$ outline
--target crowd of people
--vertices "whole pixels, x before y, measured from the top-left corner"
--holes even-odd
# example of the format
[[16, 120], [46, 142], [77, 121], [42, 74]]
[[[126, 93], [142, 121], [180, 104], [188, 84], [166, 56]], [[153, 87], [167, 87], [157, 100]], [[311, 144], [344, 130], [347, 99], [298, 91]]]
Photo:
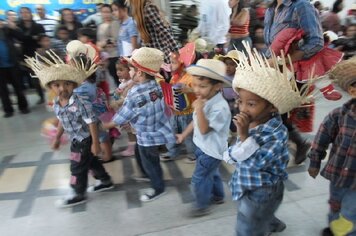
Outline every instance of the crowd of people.
[[[181, 157], [183, 142], [186, 148], [185, 163], [196, 164], [191, 183], [194, 200], [190, 215], [196, 217], [211, 213], [211, 204], [224, 204], [225, 194], [219, 170], [222, 160], [237, 167], [229, 183], [233, 199], [238, 203], [236, 235], [264, 235], [285, 230], [286, 225], [274, 215], [283, 200], [284, 181], [288, 176], [286, 168], [289, 161], [288, 140], [295, 142], [297, 150], [294, 162], [299, 164], [310, 158], [309, 175], [316, 178], [328, 147], [332, 143], [329, 159], [321, 174], [330, 181], [330, 203], [329, 226], [323, 230], [322, 235], [354, 235], [356, 231], [356, 138], [355, 133], [356, 115], [356, 4], [353, 5], [344, 21], [337, 14], [343, 9], [343, 0], [336, 0], [331, 11], [325, 11], [320, 2], [311, 3], [306, 0], [275, 0], [268, 3], [260, 0], [249, 2], [242, 0], [203, 0], [198, 11], [195, 5], [184, 9], [184, 22], [178, 25], [182, 30], [177, 41], [169, 22], [161, 10], [150, 0], [116, 0], [111, 4], [97, 4], [97, 13], [80, 23], [70, 8], [61, 9], [59, 21], [48, 16], [43, 5], [36, 6], [36, 18], [28, 7], [21, 7], [19, 21], [14, 11], [7, 11], [7, 20], [0, 23], [0, 92], [5, 118], [12, 117], [14, 113], [7, 84], [11, 84], [17, 97], [20, 112], [26, 114], [31, 112], [23, 90], [28, 86], [35, 87], [39, 97], [38, 104], [46, 103], [55, 113], [57, 130], [52, 145], [53, 150], [61, 147], [63, 133], [67, 133], [70, 141], [71, 183], [74, 193], [58, 202], [59, 207], [68, 207], [86, 202], [86, 192], [97, 192], [113, 188], [114, 184], [102, 163], [113, 161], [112, 144], [122, 131], [128, 134], [128, 146], [120, 156], [134, 156], [141, 172], [134, 180], [151, 182], [152, 189], [139, 197], [142, 202], [154, 201], [166, 193], [160, 161], [173, 161]], [[328, 115], [321, 125], [312, 144], [298, 132], [313, 120], [314, 103], [311, 95], [319, 92], [330, 102], [343, 96], [334, 86], [335, 82], [351, 96], [348, 102]], [[96, 185], [87, 188], [89, 170], [98, 181]], [[164, 156], [161, 152], [163, 145], [168, 151]], [[305, 121], [299, 123], [301, 115]]]

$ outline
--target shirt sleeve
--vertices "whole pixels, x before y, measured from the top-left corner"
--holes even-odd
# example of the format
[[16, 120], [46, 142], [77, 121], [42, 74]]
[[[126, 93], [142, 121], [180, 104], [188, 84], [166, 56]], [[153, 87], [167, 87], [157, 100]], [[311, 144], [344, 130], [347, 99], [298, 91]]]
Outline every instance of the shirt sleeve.
[[[219, 131], [225, 127], [226, 122], [230, 122], [231, 116], [230, 110], [226, 109], [228, 108], [223, 107], [222, 109], [215, 109], [211, 111], [208, 111], [209, 115], [208, 116], [206, 115], [207, 118], [209, 123], [209, 127], [214, 130]], [[228, 114], [230, 115], [227, 115]]]
[[86, 124], [90, 124], [96, 122], [97, 120], [94, 112], [92, 106], [92, 104], [88, 101], [84, 99], [79, 99], [78, 97], [78, 105], [79, 111], [83, 119]]
[[136, 25], [133, 20], [132, 20], [128, 26], [128, 32], [130, 39], [133, 37], [139, 36], [138, 35], [138, 33]]
[[337, 109], [328, 115], [321, 124], [312, 144], [312, 146], [311, 151], [307, 154], [310, 159], [310, 167], [315, 168], [320, 168], [321, 162], [325, 157], [326, 155], [326, 151], [328, 148], [330, 143], [333, 143], [338, 132], [338, 115], [340, 111]]
[[[257, 143], [254, 138], [250, 137], [248, 137], [244, 142], [238, 141], [237, 141], [235, 145], [231, 146], [226, 153], [226, 155], [224, 152], [224, 156], [227, 155], [228, 155], [229, 159], [233, 160], [235, 162], [243, 161], [251, 157], [260, 147]], [[225, 158], [228, 159], [226, 156], [224, 159], [225, 161]]]
[[324, 44], [321, 25], [319, 18], [315, 9], [310, 3], [305, 1], [301, 1], [296, 7], [297, 15], [300, 27], [305, 33], [304, 39], [304, 43], [299, 49], [304, 52], [303, 58], [306, 59], [310, 58], [322, 49]]
[[127, 96], [121, 108], [116, 114], [113, 118], [113, 120], [112, 120], [115, 124], [120, 125], [125, 124], [129, 122], [136, 117], [136, 113], [133, 111], [135, 110], [133, 104]]

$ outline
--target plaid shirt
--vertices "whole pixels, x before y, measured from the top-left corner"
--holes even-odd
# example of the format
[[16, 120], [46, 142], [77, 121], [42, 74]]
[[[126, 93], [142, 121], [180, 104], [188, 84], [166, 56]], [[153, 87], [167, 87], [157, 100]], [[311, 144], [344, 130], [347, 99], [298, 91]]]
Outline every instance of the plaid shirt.
[[332, 182], [336, 186], [342, 188], [348, 188], [356, 190], [356, 99], [354, 98], [349, 101], [342, 106], [333, 110], [324, 120], [320, 126], [317, 134], [313, 142], [311, 150], [308, 155], [310, 159], [310, 167], [315, 168], [320, 168], [321, 162], [326, 156], [326, 151], [328, 148], [330, 143], [332, 143], [329, 159], [324, 169], [322, 170], [321, 175]]
[[[236, 161], [236, 168], [229, 183], [233, 200], [237, 200], [241, 198], [245, 191], [252, 190], [263, 186], [276, 184], [279, 180], [283, 180], [287, 179], [288, 175], [285, 169], [286, 169], [289, 159], [289, 154], [287, 145], [288, 137], [287, 129], [283, 124], [280, 116], [271, 119], [264, 124], [262, 124], [254, 128], [249, 130], [249, 137], [253, 138], [260, 147], [247, 159], [243, 161]], [[228, 151], [230, 156], [232, 148], [231, 146]], [[242, 142], [238, 139], [236, 145]], [[229, 156], [233, 159], [238, 159], [237, 157]]]
[[117, 125], [122, 125], [130, 122], [136, 131], [137, 141], [140, 146], [153, 146], [176, 142], [175, 137], [165, 112], [166, 106], [165, 108], [162, 92], [160, 87], [155, 80], [151, 80], [142, 84], [138, 84], [131, 88], [129, 91], [122, 107], [114, 117], [113, 120]]
[[151, 42], [147, 43], [143, 43], [144, 46], [154, 48], [161, 50], [164, 54], [164, 62], [170, 65], [170, 56], [169, 56], [171, 52], [178, 52], [179, 48], [176, 42], [173, 37], [173, 33], [172, 29], [168, 23], [164, 22], [158, 9], [152, 2], [148, 0], [145, 4], [144, 9], [144, 19], [146, 23], [145, 25], [150, 36]]
[[[279, 9], [275, 17], [275, 12], [276, 0], [272, 7], [268, 8], [265, 14], [265, 18], [264, 23], [265, 26], [264, 31], [264, 36], [266, 45], [270, 46], [278, 33], [282, 30], [288, 28], [292, 28], [301, 29], [306, 33], [303, 39], [303, 43], [299, 43], [299, 50], [304, 51], [304, 59], [310, 58], [322, 49], [324, 44], [322, 33], [322, 29], [318, 14], [316, 10], [313, 5], [311, 5], [309, 1], [305, 0], [284, 0]], [[267, 57], [270, 57], [270, 49], [267, 52]]]
[[91, 103], [85, 100], [74, 94], [70, 98], [68, 104], [62, 108], [60, 105], [58, 99], [55, 100], [54, 107], [54, 111], [57, 117], [60, 121], [65, 131], [69, 134], [72, 141], [75, 139], [81, 141], [86, 138], [90, 136], [90, 132], [88, 124], [90, 124], [96, 121], [95, 115], [93, 111], [92, 112], [92, 107]]

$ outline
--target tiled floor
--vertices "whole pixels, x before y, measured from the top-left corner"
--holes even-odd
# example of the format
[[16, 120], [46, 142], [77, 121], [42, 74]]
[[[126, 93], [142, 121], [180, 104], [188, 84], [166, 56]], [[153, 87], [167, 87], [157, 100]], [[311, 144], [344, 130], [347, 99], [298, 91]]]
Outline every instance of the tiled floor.
[[[230, 196], [226, 185], [227, 200], [225, 204], [216, 206], [212, 214], [201, 218], [189, 218], [187, 215], [192, 199], [189, 189], [189, 183], [194, 165], [184, 163], [182, 160], [162, 164], [168, 192], [165, 196], [156, 201], [143, 204], [138, 200], [141, 190], [150, 186], [145, 183], [136, 183], [130, 179], [131, 174], [137, 171], [137, 167], [133, 158], [123, 158], [117, 157], [116, 161], [105, 165], [114, 180], [115, 187], [112, 191], [98, 194], [90, 194], [88, 203], [65, 210], [55, 208], [54, 201], [68, 193], [69, 167], [67, 159], [69, 146], [64, 146], [59, 152], [52, 152], [48, 144], [40, 135], [41, 122], [46, 118], [51, 117], [52, 113], [47, 112], [43, 107], [32, 105], [30, 114], [26, 115], [17, 114], [9, 119], [0, 118], [0, 236], [21, 235], [32, 235], [36, 236], [49, 235], [89, 235], [148, 235], [152, 236], [179, 235], [209, 236], [218, 235], [233, 235], [236, 215], [236, 207]], [[290, 177], [286, 184], [284, 201], [277, 214], [287, 225], [287, 229], [282, 233], [274, 235], [295, 236], [308, 236], [319, 235], [320, 230], [326, 225], [328, 182], [320, 177], [313, 179], [309, 177], [306, 171], [306, 165], [289, 168]], [[332, 108], [340, 105], [346, 99], [337, 102], [319, 101], [315, 127]], [[223, 164], [221, 170], [225, 183], [229, 180], [234, 167]], [[125, 136], [115, 143], [115, 153], [127, 144]], [[31, 94], [30, 101], [34, 103], [35, 97]]]

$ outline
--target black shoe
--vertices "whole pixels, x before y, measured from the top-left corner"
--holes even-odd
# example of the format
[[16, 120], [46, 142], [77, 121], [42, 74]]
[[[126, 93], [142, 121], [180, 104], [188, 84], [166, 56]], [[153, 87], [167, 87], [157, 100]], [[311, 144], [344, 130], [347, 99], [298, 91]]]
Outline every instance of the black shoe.
[[219, 197], [212, 197], [211, 199], [211, 203], [213, 204], [220, 205], [218, 204], [223, 204], [225, 202], [224, 199], [225, 198]]
[[144, 202], [148, 202], [153, 201], [157, 199], [166, 194], [166, 192], [164, 191], [158, 193], [157, 194], [155, 190], [153, 193], [146, 193], [140, 196], [140, 201]]
[[26, 114], [30, 113], [30, 110], [29, 109], [25, 109], [20, 111], [22, 114]]
[[81, 195], [77, 195], [73, 196], [67, 197], [66, 198], [59, 200], [56, 202], [56, 206], [59, 208], [63, 208], [70, 207], [77, 205], [82, 204], [86, 202], [86, 197]]
[[210, 207], [206, 207], [208, 208], [192, 208], [189, 213], [190, 217], [201, 217], [207, 215], [211, 213], [211, 211]]
[[6, 113], [2, 116], [5, 118], [8, 118], [13, 116], [13, 112], [8, 112], [10, 113]]
[[334, 235], [329, 227], [328, 228], [324, 228], [321, 233], [322, 236], [334, 236]]
[[173, 161], [173, 160], [174, 159], [169, 156], [160, 156], [160, 161], [164, 162]]
[[106, 184], [101, 181], [97, 181], [99, 182], [95, 185], [94, 186], [90, 186], [87, 190], [89, 192], [100, 192], [108, 190], [115, 188], [114, 187], [113, 183], [111, 181], [107, 183]]

